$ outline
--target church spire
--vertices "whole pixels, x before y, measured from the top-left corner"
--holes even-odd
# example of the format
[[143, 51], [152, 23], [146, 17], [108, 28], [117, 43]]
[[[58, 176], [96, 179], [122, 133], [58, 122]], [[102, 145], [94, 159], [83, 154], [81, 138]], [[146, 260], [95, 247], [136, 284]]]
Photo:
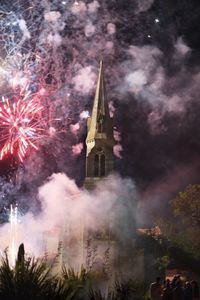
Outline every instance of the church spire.
[[113, 131], [113, 125], [112, 120], [109, 114], [109, 110], [107, 101], [105, 95], [104, 76], [103, 67], [103, 63], [101, 60], [96, 90], [91, 117], [88, 120], [88, 132], [86, 140], [87, 151], [86, 156], [86, 175], [84, 184], [85, 188], [90, 189], [94, 188], [97, 182], [98, 181], [106, 178], [113, 170], [113, 148], [114, 144]]
[[105, 126], [104, 126], [108, 119], [110, 119], [108, 105], [106, 101], [105, 100], [105, 95], [104, 76], [103, 61], [100, 61], [100, 66], [97, 84], [95, 96], [93, 106], [91, 118], [88, 119], [88, 132], [86, 140], [87, 148], [87, 157], [95, 145], [95, 139], [98, 138], [102, 138], [103, 134], [107, 134], [104, 132]]

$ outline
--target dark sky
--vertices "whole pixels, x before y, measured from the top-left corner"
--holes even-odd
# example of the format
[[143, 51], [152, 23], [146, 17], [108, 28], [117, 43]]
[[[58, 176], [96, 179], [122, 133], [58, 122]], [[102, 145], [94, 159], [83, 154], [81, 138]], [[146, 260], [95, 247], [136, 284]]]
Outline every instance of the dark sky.
[[[21, 71], [20, 76], [29, 78], [30, 90], [37, 92], [43, 87], [48, 91], [42, 99], [47, 104], [48, 114], [54, 118], [60, 118], [59, 131], [56, 137], [47, 139], [41, 144], [39, 152], [30, 151], [23, 165], [15, 163], [15, 158], [11, 157], [0, 163], [1, 175], [9, 174], [16, 179], [19, 193], [31, 198], [33, 192], [53, 172], [65, 172], [81, 184], [84, 177], [84, 150], [78, 157], [72, 154], [72, 145], [83, 143], [86, 135], [86, 121], [80, 119], [80, 113], [91, 108], [99, 62], [103, 56], [108, 99], [114, 108], [114, 124], [121, 137], [121, 159], [116, 159], [116, 169], [120, 174], [134, 179], [143, 199], [151, 201], [169, 198], [189, 183], [199, 182], [200, 172], [200, 50], [200, 2], [196, 0], [148, 0], [142, 1], [136, 0], [68, 1], [19, 1], [1, 1], [0, 8], [2, 12], [0, 50], [3, 59], [7, 60], [7, 67], [19, 51], [28, 57], [16, 71]], [[11, 86], [1, 83], [1, 94], [11, 93]], [[72, 131], [72, 124], [79, 124], [80, 128], [75, 135]], [[26, 28], [18, 21], [23, 19], [26, 23]], [[36, 54], [42, 58], [37, 62]], [[30, 37], [26, 38], [29, 31]], [[15, 38], [10, 38], [13, 33]]]

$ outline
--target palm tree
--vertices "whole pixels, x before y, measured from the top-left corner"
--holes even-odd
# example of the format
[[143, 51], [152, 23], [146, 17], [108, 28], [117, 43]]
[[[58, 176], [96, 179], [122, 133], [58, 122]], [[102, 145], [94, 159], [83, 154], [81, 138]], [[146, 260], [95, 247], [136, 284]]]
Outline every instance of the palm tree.
[[80, 272], [75, 272], [74, 269], [68, 269], [65, 267], [63, 268], [62, 277], [63, 284], [67, 289], [67, 287], [72, 289], [72, 290], [76, 291], [76, 300], [88, 298], [87, 297], [90, 285], [90, 273], [86, 271], [86, 269], [82, 267]]

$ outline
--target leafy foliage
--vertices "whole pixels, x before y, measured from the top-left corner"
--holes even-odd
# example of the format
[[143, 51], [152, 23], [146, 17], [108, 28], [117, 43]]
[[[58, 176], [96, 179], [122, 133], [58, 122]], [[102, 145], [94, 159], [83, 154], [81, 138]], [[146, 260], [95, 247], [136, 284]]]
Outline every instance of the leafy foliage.
[[19, 299], [23, 300], [28, 299], [32, 300], [33, 299], [42, 299], [41, 297], [46, 294], [47, 294], [50, 287], [49, 278], [50, 269], [47, 266], [45, 262], [29, 258], [25, 260], [20, 263], [17, 262], [15, 267], [12, 269], [9, 264], [8, 257], [6, 253], [6, 257], [2, 259], [2, 263], [0, 267], [0, 296], [4, 299]]
[[90, 290], [90, 300], [137, 300], [141, 300], [145, 299], [145, 290], [146, 290], [144, 285], [140, 283], [134, 282], [130, 280], [129, 282], [123, 283], [116, 281], [114, 286], [112, 290], [109, 292], [107, 296], [106, 295], [102, 295], [101, 291], [98, 290], [94, 291], [95, 290]]
[[0, 299], [9, 300], [19, 299], [22, 300], [44, 300], [49, 299], [54, 300], [67, 300], [78, 299], [77, 296], [80, 288], [77, 284], [77, 282], [81, 282], [83, 278], [77, 276], [71, 271], [70, 271], [61, 278], [52, 275], [52, 266], [48, 266], [46, 260], [37, 260], [33, 258], [28, 258], [21, 261], [17, 261], [15, 267], [12, 269], [9, 263], [8, 256], [6, 252], [5, 258], [2, 258], [2, 262], [0, 268]]
[[192, 254], [196, 258], [200, 258], [200, 185], [189, 185], [184, 191], [179, 193], [171, 202], [171, 204], [175, 219], [174, 226], [171, 236], [172, 239], [187, 252]]
[[62, 279], [63, 285], [75, 291], [76, 291], [76, 300], [83, 299], [87, 293], [89, 288], [89, 275], [83, 267], [82, 268], [80, 272], [75, 272], [74, 269], [67, 269], [64, 266], [62, 274]]
[[198, 226], [200, 230], [200, 185], [190, 185], [184, 190], [186, 191], [181, 192], [177, 195], [175, 199], [173, 199], [171, 203], [174, 211], [174, 215], [180, 217], [182, 222], [190, 226]]
[[170, 259], [168, 255], [164, 255], [162, 256], [158, 258], [157, 257], [156, 264], [158, 268], [158, 270], [166, 270], [170, 262]]
[[46, 256], [44, 259], [26, 258], [24, 254], [24, 247], [22, 243], [19, 248], [18, 257], [14, 269], [10, 266], [7, 252], [5, 252], [5, 257], [3, 257], [0, 267], [0, 299], [7, 300], [14, 300], [18, 299], [23, 300], [97, 300], [122, 300], [127, 299], [140, 300], [144, 299], [144, 294], [145, 288], [143, 285], [130, 281], [126, 283], [115, 282], [113, 289], [105, 297], [99, 290], [95, 290], [90, 287], [95, 283], [95, 278], [96, 278], [92, 272], [87, 272], [83, 267], [80, 272], [76, 272], [72, 269], [66, 269], [64, 266], [61, 276], [57, 276], [53, 275], [53, 264], [49, 265]]
[[200, 185], [198, 184], [196, 185], [191, 185], [187, 186], [185, 190], [178, 193], [178, 195], [170, 201], [172, 215], [171, 219], [167, 218], [160, 219], [158, 223], [161, 229], [163, 235], [168, 241], [168, 249], [165, 254], [170, 256], [170, 265], [173, 267], [180, 267], [190, 269], [199, 275], [200, 247]]

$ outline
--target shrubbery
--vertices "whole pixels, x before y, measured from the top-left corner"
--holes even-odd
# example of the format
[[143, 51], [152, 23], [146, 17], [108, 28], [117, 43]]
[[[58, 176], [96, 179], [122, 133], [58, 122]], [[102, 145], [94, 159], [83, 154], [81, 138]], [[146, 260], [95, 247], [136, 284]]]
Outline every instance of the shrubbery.
[[93, 276], [92, 272], [87, 272], [84, 268], [78, 273], [71, 269], [63, 269], [62, 275], [53, 275], [53, 265], [49, 266], [47, 258], [41, 259], [29, 258], [25, 258], [23, 250], [22, 253], [18, 253], [18, 257], [14, 269], [10, 266], [7, 253], [5, 253], [5, 257], [3, 257], [0, 267], [0, 299], [7, 300], [76, 300], [132, 300], [140, 300], [144, 299], [144, 293], [145, 289], [143, 285], [130, 281], [126, 283], [121, 283], [116, 280], [114, 287], [105, 295], [100, 290], [96, 290], [94, 287], [95, 276]]

